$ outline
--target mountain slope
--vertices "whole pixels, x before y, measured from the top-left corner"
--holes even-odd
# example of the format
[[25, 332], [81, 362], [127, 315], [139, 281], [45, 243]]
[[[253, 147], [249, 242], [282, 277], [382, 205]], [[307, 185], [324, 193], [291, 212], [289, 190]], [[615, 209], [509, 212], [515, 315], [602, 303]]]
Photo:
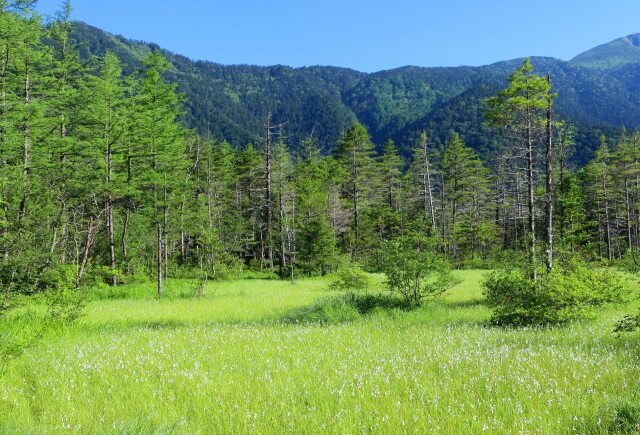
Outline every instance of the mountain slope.
[[610, 69], [620, 67], [629, 64], [636, 64], [640, 63], [640, 33], [627, 36], [596, 47], [577, 56], [570, 61], [572, 64], [591, 68]]
[[[265, 67], [246, 65], [226, 66], [211, 62], [196, 61], [162, 50], [172, 65], [167, 78], [176, 82], [188, 100], [186, 119], [190, 126], [203, 133], [239, 146], [260, 141], [265, 117], [271, 112], [274, 123], [282, 123], [288, 144], [295, 150], [303, 138], [313, 133], [324, 150], [333, 150], [341, 132], [357, 120], [368, 128], [375, 143], [380, 144], [388, 138], [394, 139], [405, 154], [409, 153], [420, 130], [427, 130], [436, 145], [444, 143], [453, 131], [459, 132], [468, 144], [485, 155], [492, 149], [495, 138], [482, 124], [485, 98], [506, 85], [506, 77], [521, 64], [522, 58], [480, 67], [429, 68], [407, 67], [367, 74], [345, 68], [321, 67], [292, 68], [284, 66]], [[640, 62], [631, 62], [640, 40], [627, 37], [586, 52], [569, 62], [543, 57], [532, 59], [538, 74], [551, 74], [554, 86], [559, 95], [556, 105], [556, 115], [580, 126], [580, 136], [585, 139], [578, 147], [579, 161], [587, 159], [596, 145], [599, 130], [615, 131], [618, 127], [636, 128], [640, 126]], [[160, 49], [157, 45], [128, 40], [82, 23], [76, 23], [75, 40], [84, 58], [111, 50], [125, 63], [127, 73], [139, 69], [145, 56], [152, 51]]]

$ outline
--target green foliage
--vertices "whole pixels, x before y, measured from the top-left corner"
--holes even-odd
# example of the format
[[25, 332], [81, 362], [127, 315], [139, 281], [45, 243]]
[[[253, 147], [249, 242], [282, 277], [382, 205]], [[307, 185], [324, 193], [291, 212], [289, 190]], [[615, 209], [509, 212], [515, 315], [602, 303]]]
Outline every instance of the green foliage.
[[406, 303], [412, 306], [420, 306], [424, 298], [437, 298], [458, 282], [451, 273], [451, 266], [441, 255], [436, 252], [436, 244], [434, 240], [417, 235], [405, 236], [384, 243], [382, 251], [382, 271], [387, 275], [387, 284], [390, 291], [398, 293], [403, 297]]
[[529, 271], [525, 268], [517, 268], [491, 273], [483, 284], [488, 305], [494, 308], [492, 322], [499, 325], [518, 326], [534, 325], [539, 326], [561, 324], [576, 320], [591, 318], [599, 308], [609, 304], [622, 302], [628, 293], [625, 281], [615, 272], [605, 269], [598, 269], [580, 262], [573, 262], [568, 264], [556, 265], [553, 270], [542, 275], [534, 282]]
[[80, 288], [76, 287], [77, 270], [75, 266], [69, 265], [60, 265], [56, 267], [48, 269], [43, 276], [43, 284], [45, 288], [44, 296], [44, 300], [48, 308], [48, 312], [52, 319], [64, 322], [71, 322], [79, 317], [85, 304], [86, 296]]
[[[495, 134], [483, 126], [484, 99], [495, 92], [505, 76], [515, 68], [517, 60], [480, 67], [438, 68], [405, 67], [371, 74], [335, 67], [291, 68], [287, 67], [229, 66], [208, 62], [194, 62], [186, 57], [163, 51], [173, 66], [167, 75], [190, 100], [189, 110], [185, 115], [189, 125], [203, 135], [209, 133], [218, 140], [226, 140], [239, 148], [262, 134], [262, 124], [267, 113], [272, 112], [275, 123], [286, 122], [286, 134], [291, 137], [290, 146], [297, 150], [300, 143], [313, 132], [325, 153], [331, 151], [342, 133], [357, 120], [371, 132], [374, 142], [381, 145], [388, 137], [394, 140], [404, 155], [408, 156], [418, 133], [425, 129], [438, 148], [447, 141], [452, 130], [460, 132], [465, 142], [484, 157], [494, 148]], [[573, 160], [583, 163], [591, 158], [601, 126], [637, 126], [640, 118], [640, 107], [633, 97], [638, 75], [634, 69], [601, 71], [580, 67], [572, 63], [550, 58], [534, 58], [539, 73], [551, 73], [560, 96], [557, 107], [558, 115], [578, 125], [579, 146]], [[143, 59], [158, 46], [139, 42], [112, 35], [83, 23], [76, 23], [74, 31], [74, 40], [84, 58], [113, 51], [126, 66], [125, 73], [131, 73], [141, 68]]]
[[634, 315], [627, 315], [617, 322], [614, 328], [614, 332], [632, 332], [640, 329], [640, 313]]
[[338, 270], [336, 279], [330, 284], [329, 288], [333, 290], [354, 292], [355, 291], [362, 291], [368, 289], [371, 284], [371, 281], [367, 273], [362, 270], [357, 264], [346, 264]]
[[339, 263], [339, 257], [336, 245], [336, 238], [334, 232], [326, 221], [322, 218], [313, 220], [300, 229], [298, 237], [298, 250], [297, 265], [304, 274], [311, 276], [318, 274], [324, 275], [335, 270]]

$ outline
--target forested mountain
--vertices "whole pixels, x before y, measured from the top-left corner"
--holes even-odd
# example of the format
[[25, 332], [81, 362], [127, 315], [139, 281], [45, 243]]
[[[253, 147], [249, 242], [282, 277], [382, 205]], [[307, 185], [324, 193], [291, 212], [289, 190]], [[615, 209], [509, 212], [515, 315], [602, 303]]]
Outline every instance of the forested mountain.
[[581, 66], [604, 69], [611, 69], [630, 64], [638, 64], [640, 61], [640, 34], [633, 34], [596, 47], [573, 58], [570, 63]]
[[[226, 66], [211, 62], [196, 61], [162, 50], [162, 54], [173, 64], [166, 78], [177, 83], [187, 98], [187, 123], [202, 134], [240, 146], [261, 141], [265, 116], [271, 112], [274, 124], [282, 124], [290, 147], [297, 150], [302, 140], [313, 132], [324, 151], [333, 150], [341, 133], [357, 120], [367, 127], [378, 147], [389, 137], [396, 142], [403, 154], [408, 155], [422, 129], [426, 129], [436, 146], [441, 146], [456, 130], [464, 141], [483, 155], [492, 148], [492, 135], [483, 125], [484, 99], [504, 85], [505, 76], [522, 62], [518, 59], [480, 67], [424, 68], [411, 66], [369, 74], [343, 68], [318, 66], [301, 68], [278, 66], [265, 67], [246, 65]], [[552, 58], [534, 58], [533, 62], [539, 74], [551, 73], [558, 95], [557, 114], [578, 126], [579, 145], [574, 159], [582, 164], [592, 157], [601, 130], [614, 137], [621, 126], [631, 129], [640, 126], [640, 50], [637, 46], [640, 37], [635, 35], [598, 47], [567, 62]], [[126, 73], [140, 68], [142, 60], [149, 52], [160, 49], [157, 45], [134, 41], [110, 34], [83, 23], [76, 23], [74, 37], [81, 54], [85, 58], [111, 50], [122, 60]]]
[[[295, 275], [321, 275], [352, 266], [392, 276], [402, 253], [412, 252], [419, 257], [407, 261], [444, 271], [444, 264], [491, 267], [514, 255], [523, 261], [522, 275], [535, 284], [539, 274], [553, 277], [555, 251], [563, 261], [576, 254], [589, 261], [627, 261], [640, 247], [640, 130], [623, 132], [623, 123], [635, 128], [640, 117], [633, 63], [610, 69], [590, 69], [546, 57], [504, 62], [483, 67], [439, 68], [410, 67], [370, 74], [330, 67], [307, 68], [231, 66], [189, 60], [144, 43], [131, 42], [70, 21], [70, 4], [46, 27], [31, 10], [32, 1], [18, 1], [0, 11], [0, 79], [0, 286], [4, 308], [12, 304], [12, 295], [59, 289], [71, 292], [95, 282], [115, 286], [139, 276], [156, 278], [158, 296], [167, 277], [197, 277], [202, 282], [248, 271], [295, 279]], [[594, 141], [598, 143], [594, 158], [590, 156]], [[611, 128], [618, 136], [599, 132]], [[572, 122], [563, 124], [554, 113]]]

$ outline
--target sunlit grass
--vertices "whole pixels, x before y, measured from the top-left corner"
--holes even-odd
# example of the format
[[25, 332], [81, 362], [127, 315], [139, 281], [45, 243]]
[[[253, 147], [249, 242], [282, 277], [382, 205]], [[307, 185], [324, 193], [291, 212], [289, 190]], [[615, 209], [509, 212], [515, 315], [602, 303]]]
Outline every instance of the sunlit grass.
[[[501, 329], [485, 326], [491, 311], [482, 304], [481, 271], [458, 271], [464, 281], [438, 302], [428, 302], [420, 310], [377, 310], [352, 322], [327, 324], [281, 322], [286, 314], [331, 294], [324, 279], [301, 280], [296, 283], [254, 280], [208, 284], [203, 298], [187, 297], [196, 285], [191, 281], [169, 281], [167, 299], [155, 299], [152, 284], [136, 284], [136, 298], [90, 301], [80, 322], [65, 333], [53, 335], [8, 364], [0, 376], [0, 432], [53, 432], [68, 430], [85, 433], [123, 432], [234, 433], [330, 432], [437, 433], [517, 433], [608, 432], [607, 421], [597, 421], [604, 410], [619, 399], [633, 397], [640, 387], [640, 337], [636, 334], [618, 338], [611, 333], [613, 323], [629, 306], [605, 311], [595, 321], [548, 329]], [[381, 290], [381, 277], [376, 277], [373, 291]]]

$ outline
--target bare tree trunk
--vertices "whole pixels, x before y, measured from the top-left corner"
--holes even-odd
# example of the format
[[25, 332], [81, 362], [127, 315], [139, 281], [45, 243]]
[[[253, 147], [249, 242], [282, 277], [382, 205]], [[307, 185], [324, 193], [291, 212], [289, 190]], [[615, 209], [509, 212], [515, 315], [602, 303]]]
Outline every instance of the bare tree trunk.
[[165, 203], [163, 207], [163, 243], [164, 265], [164, 277], [166, 281], [169, 276], [168, 270], [169, 262], [169, 254], [168, 231], [168, 208], [166, 204], [167, 198], [167, 193], [165, 188], [164, 194], [164, 198]]
[[532, 115], [529, 108], [527, 115], [527, 140], [526, 144], [527, 148], [527, 177], [528, 199], [529, 224], [530, 242], [530, 258], [532, 269], [532, 278], [535, 282], [537, 279], [537, 265], [536, 254], [537, 246], [536, 242], [535, 213], [534, 182], [534, 158], [533, 154], [532, 119]]
[[[31, 146], [31, 135], [29, 118], [25, 113], [24, 122], [22, 127], [23, 139], [23, 178], [26, 183], [29, 173]], [[30, 86], [30, 61], [28, 53], [29, 49], [27, 48], [27, 54], [25, 57], [25, 75], [24, 84], [23, 103], [25, 107], [25, 112], [31, 101]], [[19, 222], [25, 216], [26, 210], [26, 203], [28, 195], [28, 186], [25, 185], [19, 207]]]
[[549, 86], [546, 132], [547, 136], [546, 159], [546, 196], [547, 238], [547, 271], [550, 271], [553, 267], [553, 214], [554, 210], [553, 203], [554, 199], [553, 190], [553, 152], [552, 129], [552, 104], [551, 81], [551, 76], [547, 75]]
[[185, 200], [183, 196], [180, 207], [180, 259], [183, 264], [186, 262], [186, 237], [184, 225], [184, 220]]
[[283, 193], [280, 190], [279, 197], [280, 226], [280, 255], [279, 274], [282, 278], [284, 276], [284, 272], [287, 267], [286, 260], [286, 243], [285, 236], [288, 232], [288, 227], [286, 223], [285, 202]]
[[296, 225], [296, 196], [294, 195], [293, 197], [291, 225], [289, 227], [287, 233], [288, 249], [290, 257], [289, 261], [290, 271], [290, 277], [292, 284], [295, 280], [295, 254], [293, 248], [295, 244], [295, 233], [294, 233]]
[[441, 211], [442, 241], [443, 253], [446, 257], [447, 253], [446, 232], [446, 207], [445, 202], [446, 194], [445, 189], [444, 174], [441, 174]]
[[130, 269], [128, 259], [128, 254], [127, 235], [130, 213], [128, 206], [125, 209], [125, 215], [123, 224], [121, 240], [122, 254], [122, 259], [125, 263], [125, 271], [128, 275], [130, 273]]
[[156, 227], [157, 235], [156, 233], [157, 243], [157, 290], [158, 296], [162, 296], [163, 292], [163, 260], [164, 256], [163, 251], [162, 235], [163, 233], [162, 229], [162, 225], [158, 219]]
[[628, 248], [630, 251], [633, 247], [632, 227], [631, 220], [631, 203], [629, 187], [628, 183], [628, 179], [625, 175], [624, 180], [625, 201], [626, 211], [626, 227]]
[[[110, 266], [113, 271], [115, 271], [117, 266], [116, 262], [115, 243], [113, 216], [113, 209], [112, 205], [113, 201], [113, 196], [111, 191], [112, 175], [113, 171], [112, 146], [108, 126], [105, 130], [107, 144], [105, 158], [107, 171], [106, 176], [107, 198], [105, 204], [107, 233], [109, 248], [110, 262]], [[111, 281], [112, 286], [117, 286], [117, 275], [112, 272]]]
[[425, 222], [431, 222], [431, 234], [435, 235], [437, 231], [436, 224], [436, 219], [435, 215], [431, 183], [430, 166], [428, 156], [428, 143], [426, 133], [424, 133], [424, 138], [421, 145], [424, 159], [423, 165], [424, 166], [422, 175], [423, 187], [423, 196], [424, 206]]
[[[124, 219], [121, 239], [122, 253], [122, 259], [125, 264], [125, 272], [128, 276], [131, 272], [130, 268], [128, 254], [128, 245], [127, 241], [129, 220], [130, 218], [131, 199], [127, 197], [127, 202], [125, 206], [125, 215]], [[132, 159], [130, 149], [127, 149], [127, 185], [130, 186], [132, 182]]]
[[[114, 226], [113, 219], [113, 211], [111, 194], [109, 192], [109, 197], [107, 200], [105, 208], [106, 208], [106, 215], [108, 238], [110, 261], [110, 267], [114, 272], [117, 267], [116, 259], [115, 246]], [[111, 280], [111, 286], [117, 286], [117, 275], [114, 273], [112, 273]]]
[[352, 143], [352, 174], [353, 184], [353, 201], [354, 217], [353, 222], [355, 237], [355, 243], [354, 250], [356, 258], [359, 254], [360, 240], [360, 199], [359, 176], [359, 172], [357, 162], [357, 143]]
[[608, 197], [607, 188], [606, 174], [603, 173], [603, 189], [604, 199], [605, 223], [607, 248], [608, 260], [611, 261], [613, 257], [611, 235], [610, 221], [609, 208], [609, 201]]
[[265, 235], [263, 239], [267, 246], [266, 246], [269, 269], [272, 271], [274, 266], [273, 257], [273, 242], [272, 237], [273, 215], [272, 179], [272, 161], [271, 130], [273, 127], [271, 124], [271, 115], [269, 112], [265, 125], [266, 134], [264, 154], [265, 175], [264, 176], [265, 201], [264, 224]]
[[95, 223], [95, 219], [93, 215], [91, 215], [87, 231], [87, 233], [81, 261], [76, 278], [76, 287], [79, 287], [81, 279], [85, 273], [90, 251], [94, 241], [95, 231], [96, 226]]

